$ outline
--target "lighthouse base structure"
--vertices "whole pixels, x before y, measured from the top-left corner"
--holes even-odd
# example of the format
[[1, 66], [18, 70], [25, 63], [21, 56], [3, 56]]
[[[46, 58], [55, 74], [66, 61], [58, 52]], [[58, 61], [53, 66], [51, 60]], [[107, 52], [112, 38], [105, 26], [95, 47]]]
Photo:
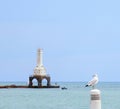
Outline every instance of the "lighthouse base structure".
[[33, 75], [29, 77], [29, 87], [33, 87], [33, 81], [32, 83], [33, 79], [36, 79], [38, 84], [37, 87], [42, 87], [42, 80], [45, 79], [47, 80], [47, 85], [45, 86], [49, 86], [47, 87], [51, 86], [50, 80], [50, 76], [44, 75], [46, 76], [37, 75]]

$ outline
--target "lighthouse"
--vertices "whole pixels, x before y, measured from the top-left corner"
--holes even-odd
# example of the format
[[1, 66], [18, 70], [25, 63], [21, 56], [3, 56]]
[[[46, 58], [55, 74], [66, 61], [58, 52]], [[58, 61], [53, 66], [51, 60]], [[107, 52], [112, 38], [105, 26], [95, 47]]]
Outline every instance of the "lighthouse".
[[39, 48], [37, 51], [37, 64], [34, 70], [34, 71], [33, 75], [29, 76], [29, 87], [34, 87], [33, 84], [33, 79], [36, 79], [38, 84], [37, 87], [42, 87], [42, 80], [45, 79], [47, 80], [47, 86], [45, 87], [50, 87], [51, 85], [50, 80], [50, 76], [46, 74], [46, 70], [44, 66], [43, 65], [42, 59], [43, 60], [42, 58], [44, 57], [42, 57], [43, 53], [42, 49]]
[[46, 70], [44, 66], [43, 65], [43, 61], [42, 63], [43, 59], [43, 56], [42, 58], [43, 52], [43, 50], [39, 48], [37, 51], [37, 64], [34, 70], [34, 74], [32, 75], [37, 75], [44, 76], [48, 75], [46, 74]]
[[[50, 75], [46, 74], [46, 70], [44, 66], [43, 65], [43, 61], [42, 63], [43, 59], [43, 56], [42, 58], [43, 53], [42, 49], [39, 48], [37, 51], [37, 64], [34, 70], [34, 71], [33, 75], [30, 75], [29, 78], [29, 83], [28, 87], [31, 88], [59, 88], [59, 86], [55, 85], [56, 86], [51, 85], [51, 79]], [[43, 85], [42, 82], [45, 78], [47, 82], [46, 85]], [[36, 85], [38, 86], [34, 85], [34, 84], [33, 80], [36, 79], [38, 84]]]

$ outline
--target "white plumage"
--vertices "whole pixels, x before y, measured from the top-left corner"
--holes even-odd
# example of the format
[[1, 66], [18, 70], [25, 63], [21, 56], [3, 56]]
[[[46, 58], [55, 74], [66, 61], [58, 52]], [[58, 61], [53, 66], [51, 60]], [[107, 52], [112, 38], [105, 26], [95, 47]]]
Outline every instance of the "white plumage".
[[95, 86], [95, 84], [99, 83], [98, 82], [98, 75], [96, 74], [94, 74], [92, 80], [88, 82], [86, 86], [84, 87], [92, 86], [93, 89]]

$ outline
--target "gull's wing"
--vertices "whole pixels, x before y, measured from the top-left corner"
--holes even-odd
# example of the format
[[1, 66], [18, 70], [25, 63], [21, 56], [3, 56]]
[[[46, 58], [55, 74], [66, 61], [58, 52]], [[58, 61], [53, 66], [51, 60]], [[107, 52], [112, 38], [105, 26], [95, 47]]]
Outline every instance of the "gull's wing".
[[87, 85], [86, 84], [86, 88], [88, 86], [93, 86], [98, 82], [98, 78], [94, 78], [90, 81], [89, 81]]

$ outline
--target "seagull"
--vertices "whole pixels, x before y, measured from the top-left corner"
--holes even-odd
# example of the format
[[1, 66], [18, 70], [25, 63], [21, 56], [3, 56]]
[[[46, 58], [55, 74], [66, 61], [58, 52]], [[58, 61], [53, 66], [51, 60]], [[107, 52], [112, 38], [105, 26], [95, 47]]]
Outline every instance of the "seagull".
[[93, 90], [95, 88], [95, 84], [99, 83], [98, 82], [98, 75], [96, 74], [94, 74], [92, 80], [88, 82], [85, 86], [86, 87], [92, 86]]

